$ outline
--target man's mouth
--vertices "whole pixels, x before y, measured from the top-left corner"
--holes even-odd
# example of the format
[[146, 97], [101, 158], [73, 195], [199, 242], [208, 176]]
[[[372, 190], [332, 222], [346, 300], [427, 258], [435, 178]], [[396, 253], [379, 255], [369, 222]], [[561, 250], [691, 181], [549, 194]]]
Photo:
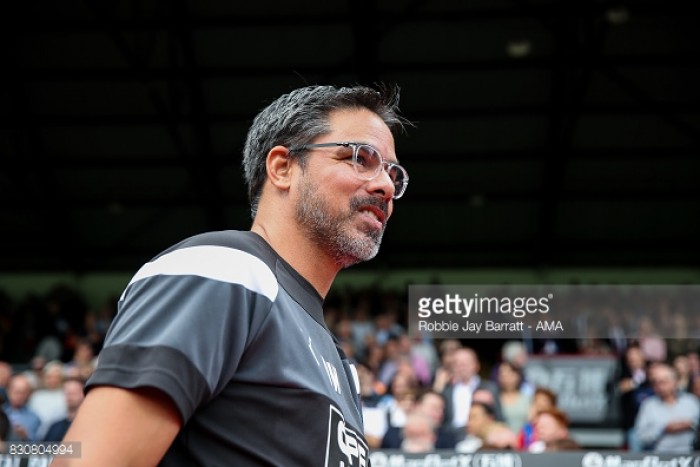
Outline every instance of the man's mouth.
[[385, 214], [380, 208], [373, 206], [362, 206], [359, 210], [362, 214], [366, 215], [376, 221], [383, 226], [385, 219]]

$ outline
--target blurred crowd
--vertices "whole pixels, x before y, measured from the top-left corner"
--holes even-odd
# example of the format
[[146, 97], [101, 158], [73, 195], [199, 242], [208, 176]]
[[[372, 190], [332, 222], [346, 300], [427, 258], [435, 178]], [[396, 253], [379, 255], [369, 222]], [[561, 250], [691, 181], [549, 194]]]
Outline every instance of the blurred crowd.
[[[536, 386], [526, 379], [527, 359], [537, 354], [609, 355], [620, 360], [614, 391], [622, 414], [619, 427], [624, 433], [624, 443], [618, 448], [639, 451], [687, 452], [698, 447], [697, 427], [700, 420], [700, 362], [697, 337], [691, 337], [671, 309], [662, 310], [662, 321], [641, 316], [627, 324], [636, 328], [619, 329], [626, 314], [610, 312], [607, 333], [584, 334], [582, 339], [550, 340], [434, 340], [407, 332], [406, 297], [400, 293], [375, 288], [333, 291], [324, 304], [327, 326], [336, 335], [345, 353], [357, 363], [367, 441], [372, 449], [395, 449], [419, 453], [443, 448], [463, 453], [486, 449], [503, 449], [531, 452], [573, 450], [581, 447], [572, 434], [569, 414], [558, 405], [558, 395], [549, 388]], [[0, 289], [0, 440], [50, 441], [62, 439], [83, 398], [84, 383], [93, 371], [109, 326], [116, 313], [116, 300], [111, 300], [99, 310], [90, 310], [80, 293], [60, 284], [44, 295], [31, 295], [15, 303]]]

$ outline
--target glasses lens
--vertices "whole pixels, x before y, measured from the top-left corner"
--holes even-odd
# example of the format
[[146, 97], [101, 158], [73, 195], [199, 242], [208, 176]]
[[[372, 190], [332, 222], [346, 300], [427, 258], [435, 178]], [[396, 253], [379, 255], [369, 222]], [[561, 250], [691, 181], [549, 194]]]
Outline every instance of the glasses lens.
[[373, 147], [365, 145], [358, 145], [354, 155], [355, 169], [359, 175], [368, 180], [373, 178], [378, 174], [381, 169], [382, 164], [382, 160], [381, 156]]
[[396, 199], [400, 198], [404, 193], [406, 189], [408, 183], [408, 179], [407, 175], [405, 171], [402, 167], [398, 166], [393, 166], [390, 170], [390, 176], [394, 183], [395, 190], [394, 197]]
[[[385, 164], [381, 156], [377, 150], [370, 146], [366, 145], [358, 145], [356, 150], [353, 155], [354, 168], [359, 176], [364, 179], [370, 180], [376, 177], [381, 171]], [[395, 189], [394, 198], [398, 199], [404, 194], [408, 181], [408, 177], [406, 171], [401, 166], [393, 164], [387, 164], [387, 173], [393, 182]]]

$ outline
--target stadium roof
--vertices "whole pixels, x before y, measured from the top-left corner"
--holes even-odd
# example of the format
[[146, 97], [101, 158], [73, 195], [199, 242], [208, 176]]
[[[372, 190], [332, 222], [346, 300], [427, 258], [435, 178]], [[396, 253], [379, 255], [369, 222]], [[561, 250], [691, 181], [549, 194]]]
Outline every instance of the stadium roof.
[[44, 1], [8, 2], [0, 15], [3, 67], [0, 101], [0, 209], [1, 227], [0, 271], [52, 271], [133, 270], [155, 253], [188, 235], [208, 230], [249, 228], [250, 216], [238, 162], [246, 131], [256, 112], [282, 93], [305, 84], [397, 83], [402, 87], [402, 113], [418, 125], [396, 141], [399, 158], [411, 173], [411, 183], [390, 221], [382, 252], [368, 267], [405, 268], [413, 267], [692, 266], [700, 265], [700, 39], [692, 2], [673, 0], [584, 1], [560, 0], [486, 0], [454, 1], [381, 0], [284, 2], [280, 1]]

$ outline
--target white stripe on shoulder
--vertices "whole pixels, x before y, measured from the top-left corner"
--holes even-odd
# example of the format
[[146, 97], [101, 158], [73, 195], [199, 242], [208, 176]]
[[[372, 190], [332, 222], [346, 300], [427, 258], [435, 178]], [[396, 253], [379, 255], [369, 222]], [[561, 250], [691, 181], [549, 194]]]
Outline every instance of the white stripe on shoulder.
[[146, 278], [161, 275], [187, 275], [198, 276], [224, 282], [242, 285], [252, 291], [266, 296], [269, 300], [274, 301], [278, 292], [278, 283], [272, 271], [262, 260], [244, 251], [221, 246], [205, 245], [179, 249], [163, 255], [151, 262], [144, 264], [131, 280], [127, 286]]

